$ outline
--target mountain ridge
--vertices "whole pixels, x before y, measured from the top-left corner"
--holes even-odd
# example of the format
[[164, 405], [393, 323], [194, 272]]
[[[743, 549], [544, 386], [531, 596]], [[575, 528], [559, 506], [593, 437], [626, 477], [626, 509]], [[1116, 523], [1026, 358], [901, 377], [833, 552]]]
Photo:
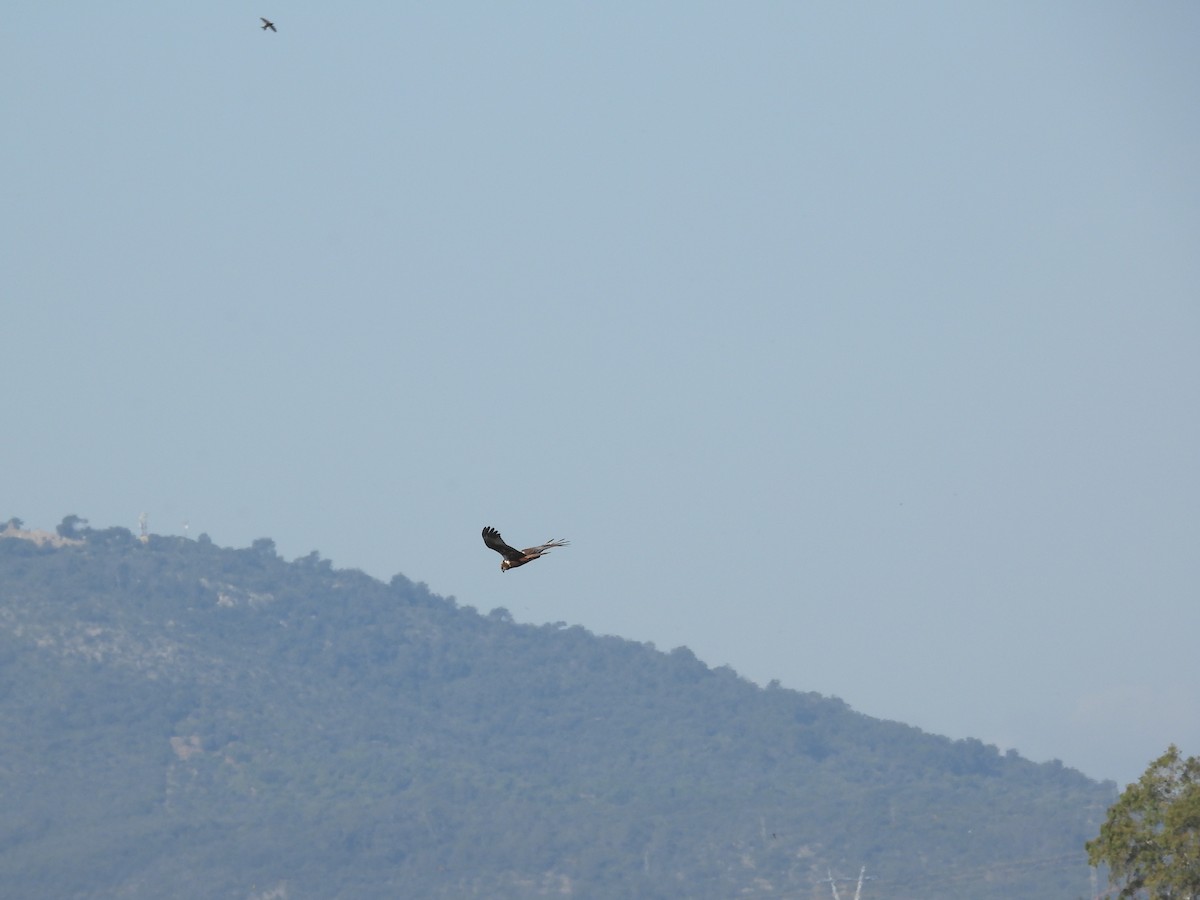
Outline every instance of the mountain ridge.
[[269, 889], [284, 898], [427, 896], [824, 897], [830, 872], [850, 875], [866, 864], [876, 889], [890, 897], [957, 898], [966, 883], [979, 898], [1083, 896], [1089, 876], [1082, 842], [1095, 834], [1113, 790], [1057, 762], [1036, 764], [971, 739], [959, 742], [856, 713], [840, 700], [745, 680], [727, 667], [710, 668], [683, 647], [668, 652], [574, 626], [517, 624], [503, 608], [482, 614], [397, 575], [387, 584], [311, 555], [287, 563], [265, 537], [245, 549], [218, 548], [203, 534], [197, 540], [59, 526], [67, 545], [0, 538], [0, 761], [0, 782], [11, 802], [0, 833], [0, 881], [21, 885], [23, 897], [251, 897]]

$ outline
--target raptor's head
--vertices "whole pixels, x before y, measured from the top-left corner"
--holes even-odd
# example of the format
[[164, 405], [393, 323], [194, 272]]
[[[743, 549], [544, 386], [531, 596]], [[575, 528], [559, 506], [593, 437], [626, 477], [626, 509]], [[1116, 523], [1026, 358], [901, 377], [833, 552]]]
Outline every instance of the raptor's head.
[[506, 572], [513, 564], [510, 560], [506, 559], [502, 559], [500, 564], [500, 568], [502, 572]]

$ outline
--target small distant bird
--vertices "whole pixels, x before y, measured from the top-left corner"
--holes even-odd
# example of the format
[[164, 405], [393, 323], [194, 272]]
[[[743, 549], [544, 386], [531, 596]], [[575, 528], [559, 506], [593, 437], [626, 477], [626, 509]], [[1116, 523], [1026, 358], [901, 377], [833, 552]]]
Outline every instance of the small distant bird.
[[261, 25], [262, 30], [270, 30], [277, 33], [277, 30], [274, 23], [270, 21], [264, 17], [260, 17], [260, 19], [263, 23], [262, 27]]
[[494, 527], [483, 527], [482, 535], [485, 545], [499, 553], [503, 556], [500, 566], [502, 572], [525, 564], [540, 557], [551, 549], [566, 546], [570, 543], [565, 540], [552, 540], [544, 544], [522, 550], [518, 550], [505, 543], [500, 534]]

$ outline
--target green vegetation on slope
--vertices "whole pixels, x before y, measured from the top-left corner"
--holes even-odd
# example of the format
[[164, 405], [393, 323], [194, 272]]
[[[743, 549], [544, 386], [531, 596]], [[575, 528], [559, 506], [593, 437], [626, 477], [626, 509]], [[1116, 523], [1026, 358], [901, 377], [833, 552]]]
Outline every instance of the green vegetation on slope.
[[827, 872], [853, 876], [864, 863], [873, 879], [863, 898], [1070, 898], [1088, 890], [1085, 840], [1097, 830], [1112, 790], [1056, 763], [1039, 766], [976, 741], [953, 741], [858, 714], [836, 699], [748, 683], [728, 669], [709, 669], [684, 647], [669, 652], [573, 627], [517, 625], [502, 609], [483, 616], [397, 576], [387, 585], [313, 555], [287, 563], [266, 538], [237, 551], [179, 538], [135, 539], [126, 529], [80, 529], [76, 519], [69, 529], [80, 544], [0, 539], [0, 883], [25, 898], [244, 898], [286, 891], [287, 898], [484, 897], [827, 897]]

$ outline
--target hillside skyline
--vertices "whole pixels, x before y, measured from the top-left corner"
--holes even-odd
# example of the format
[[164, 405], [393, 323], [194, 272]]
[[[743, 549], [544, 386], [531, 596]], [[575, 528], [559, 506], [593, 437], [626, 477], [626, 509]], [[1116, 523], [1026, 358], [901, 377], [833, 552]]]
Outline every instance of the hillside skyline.
[[[119, 535], [145, 544], [152, 540], [175, 540], [182, 536], [158, 534], [147, 527], [142, 533], [119, 525], [97, 526], [86, 518], [72, 514], [65, 517], [55, 529], [32, 528], [19, 517], [13, 517], [7, 521], [0, 517], [0, 539], [24, 540], [36, 546], [59, 549], [86, 545], [88, 536], [97, 533], [108, 536]], [[407, 573], [393, 573], [392, 580], [416, 584], [436, 598], [482, 615], [501, 615], [507, 621], [520, 622], [509, 609], [502, 607], [482, 608], [454, 597], [441, 595], [419, 578], [414, 579]], [[272, 554], [279, 553], [275, 540], [265, 535], [243, 548], [225, 547], [215, 544], [206, 532], [181, 539], [229, 551], [245, 551], [258, 550]], [[326, 571], [381, 580], [359, 569], [335, 566], [333, 561], [321, 556], [320, 551], [314, 550], [308, 554], [294, 558], [291, 563], [310, 562], [321, 565]], [[930, 732], [933, 736], [972, 741], [1009, 754], [1019, 754], [1019, 748], [998, 747], [974, 735], [954, 736]], [[610, 637], [649, 647], [658, 652], [668, 652], [649, 641], [644, 642], [627, 636], [598, 634], [597, 637]], [[706, 667], [727, 669], [750, 683], [756, 683], [729, 664], [716, 664], [696, 657]], [[760, 687], [782, 687], [804, 693], [814, 693], [802, 685], [784, 685], [776, 679], [767, 684], [756, 684]], [[553, 623], [519, 623], [525, 625], [585, 628], [579, 623], [560, 620]], [[861, 714], [850, 699], [843, 697], [835, 692], [825, 696]], [[1060, 765], [1079, 771], [1070, 761], [1056, 758], [1050, 760], [1030, 760], [1034, 762]], [[868, 716], [879, 721], [898, 724], [924, 731], [917, 726], [893, 718]], [[694, 651], [685, 645], [678, 645], [669, 652], [683, 651], [691, 655]], [[1110, 779], [1094, 779], [1115, 788], [1119, 786]]]
[[386, 583], [312, 555], [287, 562], [268, 537], [245, 548], [88, 525], [70, 518], [53, 541], [7, 529], [0, 541], [0, 747], [5, 813], [0, 819], [0, 880], [23, 897], [244, 898], [268, 889], [295, 900], [397, 896], [513, 898], [547, 895], [725, 898], [827, 897], [829, 875], [869, 867], [874, 886], [897, 900], [953, 900], [967, 884], [978, 900], [1053, 900], [1082, 893], [1092, 879], [1084, 850], [1115, 790], [1057, 762], [1039, 764], [972, 739], [954, 740], [857, 713], [841, 700], [771, 684], [760, 688], [727, 667], [710, 667], [684, 646], [666, 650], [562, 623], [521, 625], [506, 610], [463, 607], [398, 574]]

